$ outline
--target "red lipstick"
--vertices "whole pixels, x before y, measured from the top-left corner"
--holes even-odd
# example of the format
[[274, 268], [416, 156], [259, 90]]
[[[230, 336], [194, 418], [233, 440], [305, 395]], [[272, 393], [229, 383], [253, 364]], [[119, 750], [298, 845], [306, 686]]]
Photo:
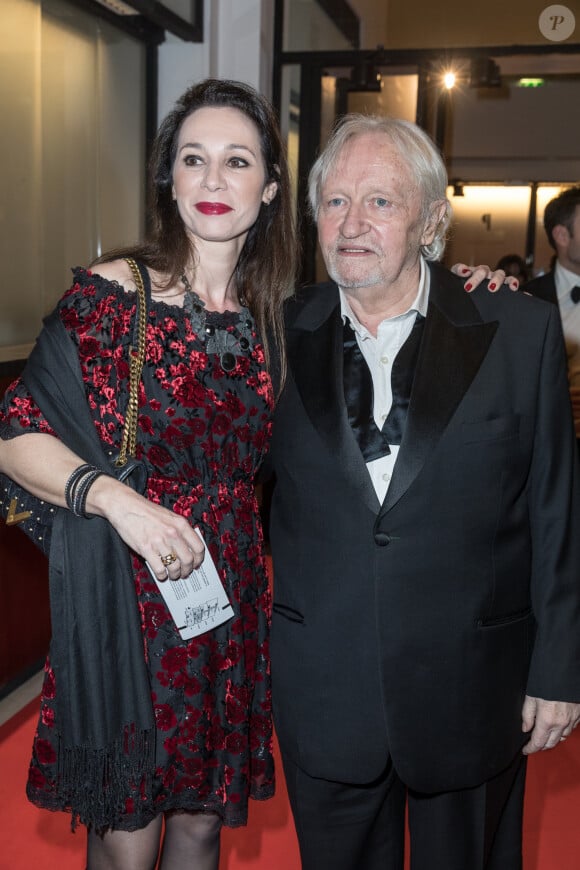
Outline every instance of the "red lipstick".
[[200, 212], [207, 215], [221, 215], [233, 210], [231, 207], [223, 203], [215, 202], [202, 201], [195, 204], [195, 208]]

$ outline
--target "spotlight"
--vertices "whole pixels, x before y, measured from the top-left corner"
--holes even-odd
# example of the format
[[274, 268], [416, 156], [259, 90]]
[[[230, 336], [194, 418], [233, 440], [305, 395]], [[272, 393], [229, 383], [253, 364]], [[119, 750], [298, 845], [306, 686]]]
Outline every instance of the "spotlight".
[[443, 79], [443, 84], [447, 90], [451, 90], [455, 86], [456, 82], [456, 76], [454, 72], [449, 71], [444, 74]]
[[350, 79], [348, 82], [347, 90], [352, 93], [357, 92], [380, 92], [382, 83], [381, 80], [381, 74], [377, 72], [374, 64], [367, 61], [362, 61], [352, 68]]
[[501, 87], [501, 75], [499, 66], [492, 58], [474, 58], [471, 60], [470, 77], [470, 87], [475, 88]]

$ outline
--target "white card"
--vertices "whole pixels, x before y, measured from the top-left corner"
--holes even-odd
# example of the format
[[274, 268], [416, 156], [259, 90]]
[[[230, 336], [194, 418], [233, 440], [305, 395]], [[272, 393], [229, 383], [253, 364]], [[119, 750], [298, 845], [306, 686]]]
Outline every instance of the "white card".
[[[148, 562], [148, 567], [166, 603], [182, 639], [187, 640], [204, 633], [222, 624], [234, 616], [234, 612], [223, 586], [212, 558], [206, 545], [204, 561], [200, 567], [193, 570], [189, 576], [175, 580], [159, 581]], [[204, 540], [199, 530], [195, 529], [196, 533]]]

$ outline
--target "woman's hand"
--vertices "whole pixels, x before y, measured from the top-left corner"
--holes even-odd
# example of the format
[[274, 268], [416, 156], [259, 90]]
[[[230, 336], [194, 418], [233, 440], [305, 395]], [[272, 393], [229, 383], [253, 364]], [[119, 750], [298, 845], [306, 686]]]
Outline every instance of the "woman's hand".
[[484, 279], [489, 279], [488, 290], [495, 293], [504, 282], [511, 290], [517, 290], [519, 286], [519, 280], [512, 276], [507, 276], [503, 270], [498, 270], [492, 271], [488, 265], [468, 266], [461, 263], [457, 263], [451, 267], [451, 271], [460, 277], [468, 279], [465, 284], [464, 289], [468, 292], [472, 292]]
[[[126, 544], [148, 562], [159, 580], [184, 578], [203, 562], [205, 548], [200, 537], [185, 518], [151, 502], [111, 476], [104, 474], [95, 480], [87, 494], [86, 513], [101, 516], [109, 521]], [[53, 436], [42, 433], [27, 433], [16, 438], [0, 442], [0, 470], [39, 498], [66, 508], [64, 492], [66, 483], [72, 473], [84, 461]]]
[[89, 491], [87, 502], [87, 513], [95, 513], [106, 518], [128, 546], [146, 560], [159, 580], [176, 579], [187, 576], [202, 563], [205, 551], [204, 543], [185, 518], [149, 501], [112, 477], [102, 476], [97, 479]]

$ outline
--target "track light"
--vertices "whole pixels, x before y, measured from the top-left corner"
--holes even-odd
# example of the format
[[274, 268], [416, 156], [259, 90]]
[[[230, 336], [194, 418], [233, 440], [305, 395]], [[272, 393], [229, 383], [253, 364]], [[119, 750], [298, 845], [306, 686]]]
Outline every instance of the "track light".
[[381, 89], [381, 74], [377, 72], [374, 64], [367, 61], [362, 61], [352, 68], [350, 79], [348, 82], [347, 90], [352, 93], [355, 92], [379, 92]]
[[501, 75], [499, 65], [491, 58], [473, 58], [471, 62], [470, 73], [470, 87], [474, 88], [493, 87], [501, 87]]

